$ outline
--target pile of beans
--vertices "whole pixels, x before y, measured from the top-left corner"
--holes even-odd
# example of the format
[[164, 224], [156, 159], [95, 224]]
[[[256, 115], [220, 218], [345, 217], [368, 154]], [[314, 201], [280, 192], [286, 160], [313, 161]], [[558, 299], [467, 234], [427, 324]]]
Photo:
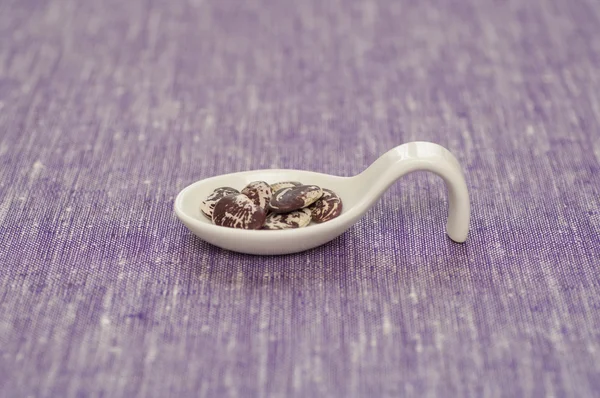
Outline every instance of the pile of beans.
[[201, 204], [200, 208], [203, 214], [216, 225], [237, 229], [274, 230], [305, 227], [311, 223], [322, 223], [332, 220], [342, 213], [342, 199], [331, 190], [314, 185], [307, 185], [294, 181], [289, 181], [270, 184], [263, 181], [256, 181], [250, 183], [240, 191], [230, 187], [221, 187], [214, 190]]

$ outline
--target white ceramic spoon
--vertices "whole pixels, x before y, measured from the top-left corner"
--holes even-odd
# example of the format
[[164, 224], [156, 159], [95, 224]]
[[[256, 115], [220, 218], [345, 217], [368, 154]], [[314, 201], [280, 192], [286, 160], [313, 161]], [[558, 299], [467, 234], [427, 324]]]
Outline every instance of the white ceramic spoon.
[[[218, 247], [242, 253], [264, 255], [275, 255], [299, 252], [319, 246], [339, 236], [360, 219], [376, 202], [396, 180], [409, 173], [416, 171], [430, 171], [441, 177], [445, 182], [448, 193], [449, 205], [447, 225], [447, 234], [454, 242], [464, 242], [468, 234], [470, 219], [470, 204], [468, 191], [464, 176], [458, 161], [448, 150], [437, 144], [426, 142], [411, 142], [399, 146], [387, 152], [361, 173], [353, 177], [342, 177], [301, 170], [274, 169], [247, 171], [211, 177], [192, 184], [181, 191], [176, 198], [174, 208], [176, 215], [196, 236]], [[252, 181], [263, 181], [270, 183], [285, 181], [299, 181], [305, 184], [312, 184], [333, 190], [341, 197], [343, 204], [343, 211], [337, 218], [321, 224], [312, 223], [308, 226], [303, 228], [280, 230], [245, 230], [216, 226], [200, 212], [200, 202], [218, 187], [228, 186], [240, 190]]]

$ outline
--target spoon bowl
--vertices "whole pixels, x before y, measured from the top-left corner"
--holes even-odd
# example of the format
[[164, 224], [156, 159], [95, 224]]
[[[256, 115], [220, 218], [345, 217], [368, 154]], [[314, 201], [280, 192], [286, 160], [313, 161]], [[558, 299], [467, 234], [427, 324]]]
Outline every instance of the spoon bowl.
[[[174, 211], [183, 224], [199, 238], [224, 249], [248, 254], [265, 255], [277, 255], [301, 252], [324, 244], [341, 235], [364, 215], [377, 201], [393, 183], [406, 174], [416, 171], [429, 171], [435, 173], [445, 181], [448, 193], [449, 203], [448, 219], [446, 227], [448, 236], [454, 241], [461, 243], [467, 240], [470, 218], [470, 204], [466, 182], [458, 161], [448, 150], [437, 144], [426, 142], [411, 142], [399, 146], [387, 152], [361, 173], [352, 177], [343, 177], [303, 170], [281, 169], [271, 169], [247, 171], [215, 176], [195, 182], [182, 190], [175, 199]], [[239, 189], [254, 181], [264, 181], [270, 184], [282, 181], [297, 181], [330, 189], [340, 196], [343, 204], [343, 211], [337, 218], [320, 224], [311, 223], [308, 227], [279, 230], [250, 230], [229, 228], [215, 225], [200, 212], [200, 202], [219, 187], [227, 186]]]

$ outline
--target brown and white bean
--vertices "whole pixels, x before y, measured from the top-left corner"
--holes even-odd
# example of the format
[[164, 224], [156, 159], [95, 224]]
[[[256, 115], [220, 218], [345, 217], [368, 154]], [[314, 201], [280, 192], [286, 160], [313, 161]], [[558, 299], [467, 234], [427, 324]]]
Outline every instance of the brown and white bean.
[[274, 193], [270, 203], [270, 210], [276, 213], [285, 213], [301, 209], [310, 205], [320, 198], [322, 196], [323, 192], [321, 188], [315, 185], [301, 185], [299, 186], [284, 188]]
[[226, 227], [242, 229], [260, 229], [264, 224], [266, 217], [266, 212], [245, 195], [240, 193], [234, 196], [226, 196], [219, 200], [215, 206], [212, 218], [214, 224]]
[[249, 184], [240, 192], [245, 195], [251, 199], [255, 204], [264, 210], [267, 211], [272, 195], [272, 190], [270, 185], [265, 182], [261, 181], [257, 181]]
[[287, 181], [283, 182], [279, 182], [271, 185], [272, 192], [274, 193], [280, 190], [280, 189], [293, 187], [301, 185], [304, 185], [300, 182], [294, 181]]
[[295, 228], [301, 228], [307, 226], [311, 220], [311, 211], [307, 208], [287, 213], [269, 213], [264, 224], [263, 229], [272, 230]]
[[312, 214], [312, 220], [318, 223], [323, 223], [332, 220], [341, 214], [343, 205], [340, 197], [333, 191], [324, 188], [322, 197], [309, 207]]
[[213, 211], [216, 204], [220, 199], [226, 196], [231, 195], [239, 194], [239, 191], [233, 188], [229, 187], [219, 187], [212, 192], [201, 204], [200, 208], [203, 214], [210, 219], [212, 219]]

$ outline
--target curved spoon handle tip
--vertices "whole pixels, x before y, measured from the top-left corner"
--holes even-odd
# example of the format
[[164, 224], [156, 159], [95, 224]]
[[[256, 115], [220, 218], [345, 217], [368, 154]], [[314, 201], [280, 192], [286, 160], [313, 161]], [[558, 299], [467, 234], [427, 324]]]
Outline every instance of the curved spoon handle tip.
[[454, 155], [444, 147], [434, 143], [417, 141], [407, 143], [394, 148], [383, 155], [357, 177], [364, 186], [378, 193], [377, 198], [381, 196], [391, 185], [404, 175], [416, 171], [428, 171], [434, 173], [443, 179], [447, 188], [449, 201], [448, 217], [446, 226], [447, 234], [453, 241], [460, 243], [465, 242], [468, 236], [470, 220], [470, 200], [465, 177], [458, 161]]

